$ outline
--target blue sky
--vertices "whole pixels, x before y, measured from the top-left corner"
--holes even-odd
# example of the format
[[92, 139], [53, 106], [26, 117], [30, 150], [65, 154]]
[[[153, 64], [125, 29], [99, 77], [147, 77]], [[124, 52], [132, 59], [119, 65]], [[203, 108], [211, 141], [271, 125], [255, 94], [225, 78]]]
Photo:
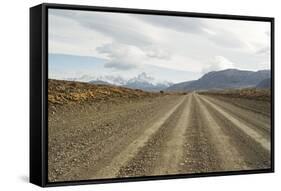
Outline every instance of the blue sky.
[[86, 75], [95, 77], [103, 75], [115, 75], [124, 78], [131, 78], [143, 72], [159, 80], [175, 82], [179, 82], [197, 79], [204, 74], [210, 71], [232, 68], [255, 71], [265, 69], [270, 69], [270, 24], [267, 22], [245, 21], [220, 19], [210, 19], [164, 16], [110, 13], [70, 10], [49, 9], [49, 77], [58, 79], [77, 78]]

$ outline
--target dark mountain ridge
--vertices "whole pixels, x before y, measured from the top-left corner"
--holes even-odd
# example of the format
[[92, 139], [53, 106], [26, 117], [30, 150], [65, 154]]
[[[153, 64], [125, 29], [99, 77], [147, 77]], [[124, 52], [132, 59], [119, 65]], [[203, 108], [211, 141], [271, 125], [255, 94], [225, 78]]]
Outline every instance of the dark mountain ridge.
[[258, 83], [256, 87], [258, 88], [265, 89], [272, 87], [271, 86], [271, 78], [266, 78], [268, 79], [265, 79]]
[[206, 74], [197, 80], [184, 82], [176, 84], [173, 85], [166, 89], [168, 91], [184, 91], [203, 90], [218, 89], [237, 88], [256, 87], [258, 83], [259, 83], [264, 80], [270, 78], [270, 70], [261, 70], [256, 72], [252, 71], [233, 69], [228, 69], [224, 70], [218, 71], [213, 71]]

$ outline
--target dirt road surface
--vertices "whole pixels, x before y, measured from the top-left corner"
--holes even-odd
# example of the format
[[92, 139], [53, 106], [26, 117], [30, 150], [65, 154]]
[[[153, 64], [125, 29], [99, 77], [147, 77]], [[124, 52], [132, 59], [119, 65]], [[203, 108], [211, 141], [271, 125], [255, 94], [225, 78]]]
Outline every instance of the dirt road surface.
[[157, 175], [228, 171], [270, 168], [270, 127], [270, 113], [264, 110], [261, 101], [254, 104], [252, 100], [243, 100], [242, 106], [237, 102], [223, 98], [195, 93], [191, 93], [187, 95], [169, 95], [152, 98], [147, 98], [133, 102], [109, 105], [104, 103], [86, 106], [60, 108], [54, 113], [49, 113], [48, 177], [50, 181], [61, 181], [125, 177], [148, 176]]

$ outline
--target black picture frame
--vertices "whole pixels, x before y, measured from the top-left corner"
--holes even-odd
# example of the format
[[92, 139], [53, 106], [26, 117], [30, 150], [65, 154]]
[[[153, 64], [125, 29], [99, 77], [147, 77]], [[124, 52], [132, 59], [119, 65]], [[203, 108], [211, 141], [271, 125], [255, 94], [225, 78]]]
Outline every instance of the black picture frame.
[[[76, 5], [54, 4], [46, 4], [44, 3], [30, 8], [30, 182], [42, 187], [60, 186], [104, 183], [123, 182], [170, 179], [183, 178], [188, 178], [214, 176], [239, 175], [244, 174], [269, 173], [274, 172], [274, 18], [270, 17], [245, 16], [237, 15], [212, 14], [206, 13], [200, 13], [169, 11], [135, 9], [108, 7], [86, 6]], [[57, 9], [80, 10], [96, 11], [122, 13], [144, 14], [155, 15], [163, 15], [189, 17], [204, 18], [227, 19], [253, 21], [265, 21], [270, 23], [271, 27], [271, 101], [271, 168], [259, 170], [249, 170], [225, 172], [218, 172], [176, 175], [151, 176], [141, 177], [121, 178], [94, 180], [71, 181], [63, 182], [48, 182], [47, 178], [48, 140], [48, 105], [47, 101], [48, 91], [48, 21], [48, 8]]]

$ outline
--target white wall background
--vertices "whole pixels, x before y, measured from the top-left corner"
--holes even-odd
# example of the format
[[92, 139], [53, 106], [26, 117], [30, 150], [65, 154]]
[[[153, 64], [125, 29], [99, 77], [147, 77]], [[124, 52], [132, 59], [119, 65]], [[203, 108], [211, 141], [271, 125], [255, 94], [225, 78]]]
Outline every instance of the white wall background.
[[[28, 183], [28, 172], [29, 168], [28, 164], [29, 156], [28, 144], [29, 138], [29, 57], [29, 7], [36, 5], [43, 2], [39, 0], [28, 1], [16, 0], [1, 1], [0, 12], [0, 110], [0, 190], [40, 190], [40, 188]], [[230, 1], [222, 0], [143, 0], [70, 0], [50, 1], [46, 0], [45, 2], [107, 6], [167, 10], [195, 12], [247, 15], [276, 17], [276, 22], [275, 39], [276, 47], [275, 67], [276, 76], [275, 80], [276, 84], [276, 99], [275, 103], [276, 109], [276, 139], [275, 143], [276, 149], [276, 173], [272, 174], [243, 175], [239, 176], [215, 177], [143, 182], [79, 186], [71, 187], [49, 188], [45, 190], [99, 190], [104, 191], [113, 190], [118, 191], [137, 190], [188, 190], [235, 190], [266, 190], [271, 188], [276, 189], [281, 186], [280, 182], [281, 178], [280, 154], [281, 135], [280, 127], [281, 123], [280, 112], [280, 101], [281, 91], [279, 83], [281, 80], [280, 49], [281, 17], [280, 7], [277, 0], [234, 0]]]

